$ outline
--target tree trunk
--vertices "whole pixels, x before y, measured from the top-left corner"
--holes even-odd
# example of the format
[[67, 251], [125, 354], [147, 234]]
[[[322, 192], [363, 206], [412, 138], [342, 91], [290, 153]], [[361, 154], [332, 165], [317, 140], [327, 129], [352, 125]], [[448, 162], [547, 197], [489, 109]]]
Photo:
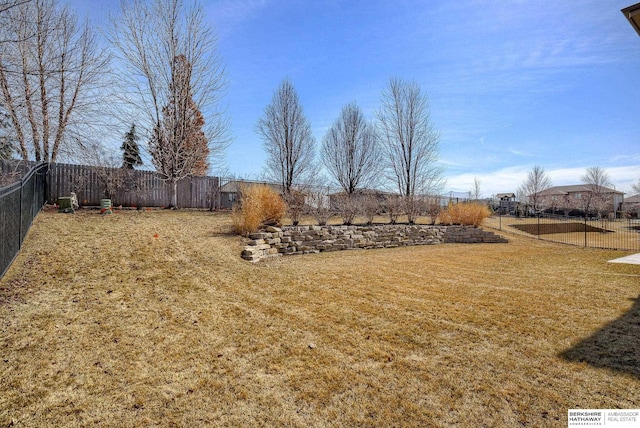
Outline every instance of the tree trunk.
[[177, 202], [177, 180], [172, 180], [171, 183], [171, 201], [169, 207], [174, 209], [178, 209]]

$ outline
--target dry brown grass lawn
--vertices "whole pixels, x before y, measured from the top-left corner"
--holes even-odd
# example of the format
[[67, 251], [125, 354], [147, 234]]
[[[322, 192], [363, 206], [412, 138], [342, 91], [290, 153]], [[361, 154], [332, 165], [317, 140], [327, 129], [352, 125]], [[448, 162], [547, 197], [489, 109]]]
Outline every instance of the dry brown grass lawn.
[[640, 408], [640, 266], [605, 263], [626, 253], [570, 247], [513, 236], [509, 244], [445, 245], [298, 256], [254, 265], [240, 260], [241, 240], [232, 234], [230, 216], [209, 212], [118, 212], [108, 217], [92, 212], [73, 215], [46, 213], [39, 214], [15, 263], [0, 282], [0, 426], [392, 426], [565, 426], [568, 408]]

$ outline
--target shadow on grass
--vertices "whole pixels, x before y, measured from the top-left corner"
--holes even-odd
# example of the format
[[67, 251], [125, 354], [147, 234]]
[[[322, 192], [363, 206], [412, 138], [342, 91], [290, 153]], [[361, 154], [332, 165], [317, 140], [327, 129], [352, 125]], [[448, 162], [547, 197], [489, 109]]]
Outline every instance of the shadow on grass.
[[632, 375], [640, 379], [640, 296], [635, 299], [629, 299], [635, 302], [631, 309], [619, 318], [605, 326], [591, 336], [585, 339], [570, 349], [559, 355], [563, 358], [570, 361], [585, 362], [595, 367], [605, 368]]

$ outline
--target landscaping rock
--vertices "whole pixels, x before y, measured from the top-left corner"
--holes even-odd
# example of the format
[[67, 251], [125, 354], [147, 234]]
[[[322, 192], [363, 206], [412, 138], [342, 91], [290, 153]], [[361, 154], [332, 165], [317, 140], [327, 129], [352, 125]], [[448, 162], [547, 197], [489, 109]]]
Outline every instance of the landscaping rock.
[[242, 252], [242, 258], [254, 262], [263, 259], [285, 255], [312, 254], [328, 251], [350, 250], [384, 248], [394, 248], [400, 246], [425, 245], [431, 245], [443, 243], [504, 243], [509, 242], [505, 238], [480, 228], [460, 226], [404, 225], [382, 225], [378, 226], [300, 226], [280, 228], [271, 226], [261, 232], [250, 234], [248, 244]]

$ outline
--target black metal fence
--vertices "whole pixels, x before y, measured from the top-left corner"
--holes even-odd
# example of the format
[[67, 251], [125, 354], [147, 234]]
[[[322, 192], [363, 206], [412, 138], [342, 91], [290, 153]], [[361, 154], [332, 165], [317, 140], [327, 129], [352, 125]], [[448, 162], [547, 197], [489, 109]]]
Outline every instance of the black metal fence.
[[640, 251], [640, 220], [629, 218], [618, 219], [598, 218], [572, 217], [552, 215], [542, 215], [535, 217], [500, 216], [496, 215], [485, 221], [486, 226], [503, 231], [519, 234], [538, 239], [585, 247], [636, 251]]
[[0, 188], [0, 278], [2, 277], [18, 253], [34, 218], [40, 210], [46, 201], [45, 188], [48, 166], [45, 162], [33, 167], [17, 181], [7, 186]]

